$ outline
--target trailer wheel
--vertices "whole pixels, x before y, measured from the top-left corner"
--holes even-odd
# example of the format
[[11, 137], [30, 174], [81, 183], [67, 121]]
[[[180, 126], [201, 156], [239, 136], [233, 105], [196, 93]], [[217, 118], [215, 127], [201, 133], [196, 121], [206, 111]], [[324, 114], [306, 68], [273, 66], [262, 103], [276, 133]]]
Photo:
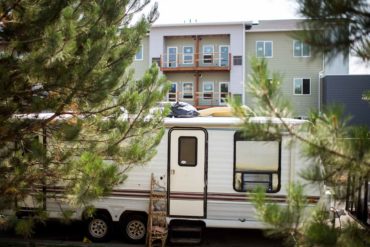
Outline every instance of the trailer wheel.
[[120, 223], [121, 225], [121, 230], [126, 240], [131, 243], [143, 243], [145, 240], [147, 229], [147, 220], [145, 216], [138, 214], [129, 214], [122, 219]]
[[112, 225], [111, 221], [108, 216], [107, 216], [103, 214], [98, 214], [93, 217], [87, 219], [87, 234], [89, 239], [94, 242], [107, 242], [110, 238], [111, 233], [112, 229]]

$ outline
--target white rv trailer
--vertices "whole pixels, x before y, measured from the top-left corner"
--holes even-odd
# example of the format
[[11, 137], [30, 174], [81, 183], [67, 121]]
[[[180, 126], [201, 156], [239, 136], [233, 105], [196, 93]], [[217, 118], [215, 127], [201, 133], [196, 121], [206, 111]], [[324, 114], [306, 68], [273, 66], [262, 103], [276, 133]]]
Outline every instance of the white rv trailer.
[[[166, 187], [168, 196], [167, 205], [167, 218], [168, 222], [175, 220], [201, 222], [206, 227], [241, 228], [265, 228], [264, 224], [259, 221], [251, 201], [251, 191], [257, 186], [262, 186], [266, 188], [268, 201], [285, 204], [287, 193], [286, 187], [289, 183], [300, 179], [297, 174], [303, 168], [307, 166], [309, 161], [301, 157], [299, 143], [292, 141], [292, 136], [284, 135], [280, 141], [272, 140], [256, 141], [245, 139], [238, 130], [242, 122], [239, 118], [229, 117], [197, 117], [193, 118], [166, 118], [164, 122], [166, 129], [165, 134], [157, 148], [157, 154], [148, 164], [144, 165], [133, 166], [127, 173], [128, 177], [123, 184], [115, 188], [110, 195], [94, 202], [96, 209], [95, 219], [88, 219], [87, 230], [90, 237], [94, 240], [99, 241], [106, 240], [112, 228], [113, 223], [119, 223], [122, 232], [130, 242], [139, 242], [145, 238], [151, 173]], [[53, 198], [48, 198], [46, 204], [49, 215], [53, 218], [61, 217], [60, 202]], [[279, 124], [280, 120], [260, 117], [255, 117], [250, 120], [257, 123], [265, 123], [269, 121]], [[317, 203], [320, 193], [316, 190], [309, 191], [308, 200], [312, 203]], [[73, 215], [73, 219], [84, 220], [84, 209], [80, 209]], [[289, 125], [300, 125], [306, 121], [294, 119], [285, 119]], [[63, 192], [63, 187], [46, 188], [48, 192], [54, 193]]]

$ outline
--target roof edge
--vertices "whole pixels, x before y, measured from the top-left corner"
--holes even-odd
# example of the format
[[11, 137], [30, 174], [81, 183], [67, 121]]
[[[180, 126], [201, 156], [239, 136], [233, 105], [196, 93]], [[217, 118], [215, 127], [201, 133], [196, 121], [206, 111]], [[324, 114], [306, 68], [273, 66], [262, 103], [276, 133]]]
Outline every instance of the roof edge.
[[181, 27], [204, 26], [220, 26], [237, 25], [252, 24], [252, 21], [236, 21], [232, 22], [203, 22], [185, 23], [178, 23], [160, 24], [154, 24], [150, 27], [152, 28], [156, 28], [175, 27]]

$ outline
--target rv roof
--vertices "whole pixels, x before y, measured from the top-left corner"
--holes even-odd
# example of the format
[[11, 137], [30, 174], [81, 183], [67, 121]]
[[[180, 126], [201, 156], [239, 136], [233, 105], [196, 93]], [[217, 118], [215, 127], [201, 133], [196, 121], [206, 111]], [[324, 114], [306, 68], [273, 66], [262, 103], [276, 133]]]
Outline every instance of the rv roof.
[[[167, 127], [202, 127], [207, 128], [211, 127], [224, 128], [234, 128], [241, 125], [243, 122], [240, 118], [236, 117], [196, 117], [192, 118], [164, 118], [164, 125]], [[16, 114], [13, 116], [17, 119], [25, 119], [44, 120], [49, 118], [53, 116], [53, 113], [39, 113], [37, 114]], [[254, 123], [264, 123], [271, 122], [275, 124], [280, 124], [281, 120], [277, 118], [263, 117], [251, 117], [250, 121]], [[307, 120], [294, 119], [288, 118], [284, 118], [284, 122], [290, 125], [300, 125], [307, 122]], [[56, 117], [55, 120], [64, 120], [68, 119], [72, 117], [71, 113]]]
[[[27, 120], [25, 119], [34, 120], [45, 120], [50, 118], [54, 116], [54, 113], [31, 113], [27, 114], [15, 114], [12, 116], [16, 119], [22, 119]], [[56, 120], [64, 120], [72, 117], [73, 116], [73, 112], [68, 112], [70, 113], [65, 113], [54, 118]]]
[[[165, 118], [164, 123], [166, 127], [213, 127], [234, 128], [241, 125], [244, 122], [240, 118], [234, 117], [197, 117], [193, 118]], [[275, 124], [280, 124], [281, 120], [277, 118], [261, 117], [253, 117], [249, 120], [254, 123], [264, 123], [271, 122]], [[283, 121], [290, 125], [300, 125], [307, 122], [306, 120], [292, 119], [287, 118]]]

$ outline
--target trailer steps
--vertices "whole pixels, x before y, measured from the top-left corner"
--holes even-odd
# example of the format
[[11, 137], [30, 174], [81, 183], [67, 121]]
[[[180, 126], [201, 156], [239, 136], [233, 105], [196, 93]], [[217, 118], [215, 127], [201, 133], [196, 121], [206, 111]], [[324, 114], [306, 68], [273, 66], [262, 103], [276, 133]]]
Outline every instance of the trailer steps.
[[169, 241], [171, 246], [176, 245], [197, 245], [201, 244], [202, 241], [198, 238], [174, 238], [176, 239], [170, 238], [170, 240]]
[[166, 217], [167, 217], [167, 193], [165, 187], [160, 185], [155, 178], [153, 174], [151, 174], [151, 180], [150, 195], [148, 215], [147, 234], [147, 246], [149, 247], [160, 246], [164, 247], [166, 245], [166, 241], [168, 233], [168, 229]]
[[197, 245], [201, 244], [203, 240], [204, 230], [205, 227], [203, 222], [199, 221], [183, 220], [172, 220], [170, 223], [169, 230], [168, 243], [171, 245]]

